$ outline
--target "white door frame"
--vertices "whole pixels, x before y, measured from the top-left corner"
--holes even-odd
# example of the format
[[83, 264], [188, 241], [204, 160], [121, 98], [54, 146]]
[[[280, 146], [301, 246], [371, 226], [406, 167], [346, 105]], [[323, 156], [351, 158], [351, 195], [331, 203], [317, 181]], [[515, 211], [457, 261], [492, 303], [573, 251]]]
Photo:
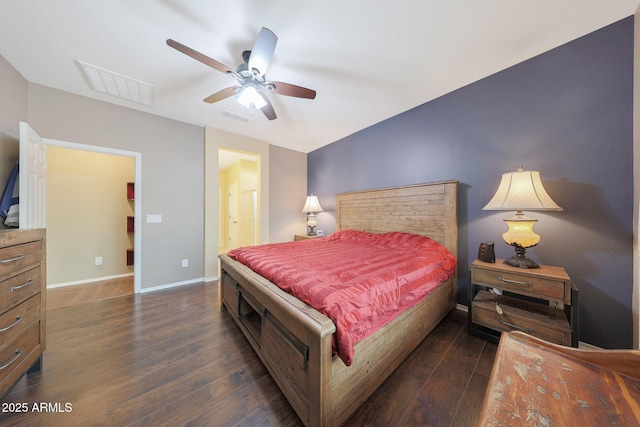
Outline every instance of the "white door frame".
[[116, 155], [134, 158], [134, 180], [135, 184], [134, 213], [134, 293], [141, 293], [141, 279], [142, 271], [141, 258], [142, 246], [141, 242], [142, 218], [142, 191], [141, 154], [142, 153], [99, 146], [90, 145], [52, 139], [46, 138], [42, 138], [44, 144], [58, 147], [104, 154]]
[[239, 227], [240, 229], [238, 202], [239, 204], [239, 194], [238, 183], [233, 183], [228, 186], [228, 199], [227, 203], [228, 211], [228, 241], [225, 249], [229, 251], [238, 248]]

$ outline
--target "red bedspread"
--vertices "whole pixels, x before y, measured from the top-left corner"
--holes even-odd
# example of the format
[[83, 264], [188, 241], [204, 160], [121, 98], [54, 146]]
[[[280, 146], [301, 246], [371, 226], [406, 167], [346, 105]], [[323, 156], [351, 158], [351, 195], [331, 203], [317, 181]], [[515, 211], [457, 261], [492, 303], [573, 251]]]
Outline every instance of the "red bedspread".
[[445, 280], [452, 275], [456, 267], [456, 259], [446, 248], [429, 238], [413, 234], [395, 232], [383, 234], [373, 234], [350, 230], [335, 232], [324, 238], [239, 248], [227, 253], [230, 257], [239, 261], [283, 289], [330, 318], [336, 326], [333, 344], [334, 350], [347, 366], [351, 364], [354, 353], [354, 345], [394, 318], [405, 309], [414, 305]]

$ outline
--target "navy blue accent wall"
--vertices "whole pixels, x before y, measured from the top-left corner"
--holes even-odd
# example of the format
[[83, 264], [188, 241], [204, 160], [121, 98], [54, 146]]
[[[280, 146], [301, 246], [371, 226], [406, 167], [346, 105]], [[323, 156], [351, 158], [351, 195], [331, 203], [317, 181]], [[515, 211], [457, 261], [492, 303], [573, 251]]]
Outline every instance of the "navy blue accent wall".
[[607, 348], [631, 348], [632, 342], [633, 122], [633, 16], [597, 31], [370, 127], [308, 154], [308, 191], [317, 195], [326, 211], [318, 215], [319, 229], [334, 231], [334, 193], [450, 179], [459, 179], [459, 303], [468, 304], [469, 268], [482, 241], [496, 241], [496, 256], [506, 259], [514, 250], [502, 241], [501, 235], [507, 229], [502, 219], [511, 213], [481, 210], [497, 189], [502, 173], [516, 170], [518, 166], [540, 171], [545, 188], [564, 212], [528, 213], [539, 220], [535, 230], [542, 236], [539, 245], [528, 250], [528, 255], [539, 263], [563, 266], [580, 290], [580, 340]]

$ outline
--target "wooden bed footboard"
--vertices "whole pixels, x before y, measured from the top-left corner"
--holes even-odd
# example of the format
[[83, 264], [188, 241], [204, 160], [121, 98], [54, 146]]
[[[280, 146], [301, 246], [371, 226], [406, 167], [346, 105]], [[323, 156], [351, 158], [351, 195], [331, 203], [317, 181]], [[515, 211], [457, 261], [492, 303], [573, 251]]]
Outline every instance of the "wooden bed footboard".
[[220, 255], [221, 265], [221, 285], [223, 302], [298, 415], [306, 425], [328, 425], [325, 421], [329, 415], [326, 405], [328, 391], [325, 386], [329, 383], [325, 367], [331, 366], [332, 350], [332, 335], [335, 331], [335, 326], [331, 320], [301, 301], [282, 291], [275, 285], [241, 264], [224, 255]]
[[440, 285], [422, 302], [404, 312], [387, 325], [356, 345], [354, 363], [348, 367], [337, 357], [332, 357], [332, 336], [336, 327], [330, 319], [280, 289], [242, 264], [221, 254], [221, 285], [223, 302], [304, 424], [308, 426], [339, 426], [351, 416], [444, 317], [455, 306], [457, 290], [453, 278]]
[[[348, 419], [418, 345], [439, 322], [456, 306], [457, 292], [456, 275], [440, 285], [424, 299], [354, 346], [355, 355], [352, 365], [348, 367], [337, 357], [332, 357], [332, 337], [336, 327], [329, 318], [284, 291], [247, 267], [225, 255], [220, 255], [221, 267], [221, 289], [223, 302], [302, 421], [307, 426], [338, 426]], [[336, 230], [353, 229], [377, 233], [389, 231], [403, 231], [428, 236], [441, 243], [457, 256], [457, 181], [444, 181], [434, 183], [346, 193], [336, 195]]]

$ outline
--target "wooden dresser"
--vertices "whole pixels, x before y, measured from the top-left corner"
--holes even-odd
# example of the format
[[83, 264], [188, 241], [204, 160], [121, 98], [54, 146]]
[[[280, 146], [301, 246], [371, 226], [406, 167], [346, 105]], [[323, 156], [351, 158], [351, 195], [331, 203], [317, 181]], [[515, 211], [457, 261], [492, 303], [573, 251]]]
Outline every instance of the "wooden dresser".
[[502, 333], [488, 386], [478, 426], [640, 426], [640, 350], [583, 350], [554, 344], [520, 332]]
[[4, 395], [14, 383], [26, 373], [40, 370], [42, 366], [42, 354], [45, 348], [46, 281], [45, 256], [45, 229], [20, 229], [18, 230], [0, 230], [0, 396]]

